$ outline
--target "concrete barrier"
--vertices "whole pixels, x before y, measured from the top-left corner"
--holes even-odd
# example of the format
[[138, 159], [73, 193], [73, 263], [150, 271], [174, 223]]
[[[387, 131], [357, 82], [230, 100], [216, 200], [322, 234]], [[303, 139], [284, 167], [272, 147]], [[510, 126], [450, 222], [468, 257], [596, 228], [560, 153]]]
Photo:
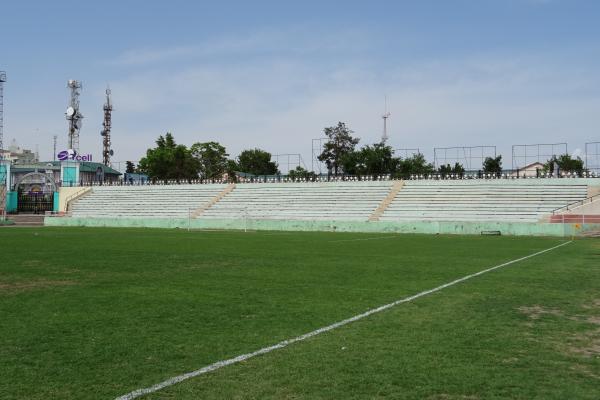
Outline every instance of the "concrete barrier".
[[567, 236], [580, 235], [586, 232], [600, 230], [600, 224], [566, 224], [530, 222], [514, 222], [416, 221], [391, 222], [387, 221], [325, 221], [281, 220], [205, 219], [131, 218], [84, 218], [46, 217], [44, 225], [51, 226], [123, 227], [172, 228], [191, 229], [254, 230], [289, 231], [329, 231], [379, 233], [409, 233], [432, 234], [465, 234], [480, 235], [482, 231], [500, 231], [502, 235], [521, 236]]

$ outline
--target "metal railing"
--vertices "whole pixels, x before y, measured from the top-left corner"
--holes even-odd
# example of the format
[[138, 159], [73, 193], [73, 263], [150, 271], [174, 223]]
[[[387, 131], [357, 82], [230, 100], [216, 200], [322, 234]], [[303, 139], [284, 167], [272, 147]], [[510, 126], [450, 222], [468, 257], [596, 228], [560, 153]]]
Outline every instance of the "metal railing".
[[522, 179], [551, 179], [588, 178], [600, 178], [600, 173], [590, 172], [585, 172], [581, 174], [573, 172], [563, 172], [557, 175], [549, 173], [538, 173], [524, 174], [526, 173], [517, 174], [516, 171], [505, 170], [501, 173], [487, 173], [480, 171], [468, 171], [461, 173], [444, 173], [436, 172], [428, 174], [411, 174], [406, 179], [415, 180], [451, 180], [498, 179], [513, 180]]
[[82, 189], [81, 189], [67, 197], [65, 200], [65, 212], [68, 212], [70, 207], [71, 202], [85, 194], [89, 189], [90, 188], [86, 187]]
[[[529, 175], [523, 174], [519, 175], [505, 170], [503, 173], [486, 173], [479, 171], [469, 171], [462, 173], [445, 173], [434, 172], [426, 174], [397, 174], [347, 175], [343, 174], [337, 175], [313, 175], [302, 178], [293, 178], [287, 175], [270, 175], [247, 177], [237, 177], [236, 183], [291, 183], [348, 182], [364, 182], [375, 181], [406, 180], [481, 180], [502, 179], [506, 180], [531, 179], [545, 179], [600, 178], [600, 173], [592, 172], [585, 172], [581, 174], [568, 172], [557, 175], [546, 173], [533, 174]], [[127, 181], [122, 179], [113, 181], [82, 181], [76, 186], [85, 187], [110, 186], [150, 186], [179, 185], [187, 184], [192, 185], [221, 184], [235, 183], [228, 179], [193, 179], [189, 180], [183, 179], [177, 179], [137, 181]], [[57, 183], [62, 187], [62, 182]]]
[[568, 204], [564, 206], [558, 208], [552, 211], [552, 215], [554, 215], [559, 212], [568, 211], [572, 209], [574, 209], [590, 203], [594, 202], [596, 198], [600, 198], [600, 193], [598, 194], [597, 194], [582, 200], [578, 200], [574, 202]]

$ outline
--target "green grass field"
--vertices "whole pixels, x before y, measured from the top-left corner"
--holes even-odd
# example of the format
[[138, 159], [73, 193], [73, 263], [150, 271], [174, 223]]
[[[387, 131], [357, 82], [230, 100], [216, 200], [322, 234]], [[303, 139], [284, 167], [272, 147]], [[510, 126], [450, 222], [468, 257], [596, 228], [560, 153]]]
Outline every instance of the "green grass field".
[[[558, 245], [563, 239], [544, 238], [269, 232], [190, 232], [179, 230], [63, 228], [1, 228], [0, 237], [0, 399], [111, 399], [219, 361], [268, 346], [475, 272]], [[552, 251], [491, 272], [285, 348], [185, 381], [142, 398], [147, 399], [463, 399], [600, 399], [600, 240], [577, 240]]]

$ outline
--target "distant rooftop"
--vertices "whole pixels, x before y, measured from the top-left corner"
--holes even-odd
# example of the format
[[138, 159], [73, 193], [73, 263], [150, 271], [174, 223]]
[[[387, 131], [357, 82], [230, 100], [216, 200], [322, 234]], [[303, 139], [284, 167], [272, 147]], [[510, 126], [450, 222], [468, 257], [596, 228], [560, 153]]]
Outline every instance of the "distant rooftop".
[[[36, 170], [47, 170], [60, 171], [60, 161], [45, 161], [47, 162], [42, 162], [22, 164], [13, 164], [11, 169], [16, 172], [32, 172]], [[80, 172], [96, 172], [99, 167], [102, 168], [104, 175], [122, 175], [120, 172], [112, 168], [106, 166], [100, 163], [92, 162], [80, 162]]]

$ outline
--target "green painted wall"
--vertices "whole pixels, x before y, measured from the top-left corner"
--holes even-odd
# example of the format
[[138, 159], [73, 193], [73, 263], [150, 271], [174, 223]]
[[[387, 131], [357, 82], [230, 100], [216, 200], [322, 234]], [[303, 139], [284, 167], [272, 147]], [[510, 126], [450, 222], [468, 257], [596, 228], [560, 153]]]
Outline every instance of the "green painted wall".
[[47, 217], [44, 222], [47, 226], [131, 227], [198, 229], [251, 230], [314, 231], [365, 232], [449, 234], [470, 234], [479, 235], [483, 231], [499, 231], [504, 235], [527, 236], [566, 236], [579, 235], [585, 231], [600, 230], [600, 224], [586, 224], [585, 227], [577, 228], [575, 224], [561, 224], [518, 222], [459, 222], [437, 221], [394, 222], [344, 221], [307, 221], [285, 220], [246, 220], [194, 219], [190, 221], [183, 219], [107, 218], [85, 218]]
[[77, 186], [79, 183], [76, 176], [77, 174], [77, 168], [75, 167], [68, 167], [64, 166], [63, 169], [62, 185], [65, 186]]
[[14, 192], [8, 192], [6, 198], [6, 212], [14, 212], [17, 210], [18, 202], [17, 192], [12, 191]]
[[59, 210], [59, 192], [54, 192], [53, 203], [53, 210], [54, 212], [58, 212]]
[[0, 185], [4, 185], [6, 184], [7, 172], [7, 168], [4, 164], [0, 164]]

